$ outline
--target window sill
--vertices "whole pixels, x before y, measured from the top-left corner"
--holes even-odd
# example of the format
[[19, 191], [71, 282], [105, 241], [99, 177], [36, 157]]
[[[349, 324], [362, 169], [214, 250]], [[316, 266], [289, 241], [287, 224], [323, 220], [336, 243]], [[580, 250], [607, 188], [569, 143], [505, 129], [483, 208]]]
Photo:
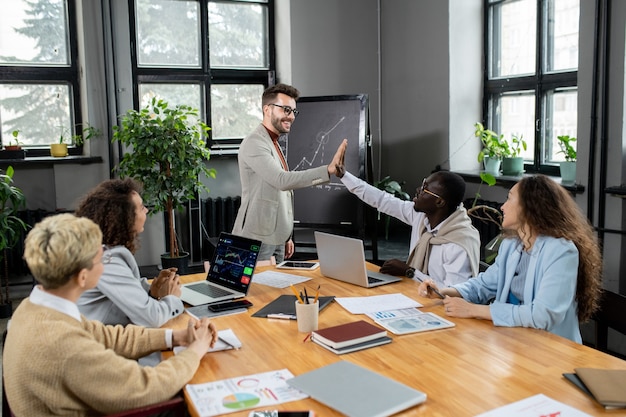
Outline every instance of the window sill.
[[65, 157], [54, 157], [50, 156], [38, 157], [29, 157], [22, 159], [0, 159], [0, 168], [8, 166], [25, 166], [29, 167], [46, 166], [50, 166], [60, 164], [77, 164], [82, 165], [98, 163], [102, 163], [103, 161], [102, 157], [98, 156], [74, 156], [70, 155]]
[[[522, 178], [533, 174], [524, 174], [521, 176], [512, 176], [502, 175], [496, 176], [496, 185], [507, 187], [510, 187], [517, 183]], [[585, 187], [583, 185], [575, 183], [569, 183], [561, 184], [561, 177], [555, 176], [547, 176], [560, 184], [567, 190], [575, 194], [581, 194], [585, 191]], [[477, 183], [481, 183], [480, 172], [482, 172], [477, 170], [475, 171], [452, 171], [463, 177], [466, 182]]]

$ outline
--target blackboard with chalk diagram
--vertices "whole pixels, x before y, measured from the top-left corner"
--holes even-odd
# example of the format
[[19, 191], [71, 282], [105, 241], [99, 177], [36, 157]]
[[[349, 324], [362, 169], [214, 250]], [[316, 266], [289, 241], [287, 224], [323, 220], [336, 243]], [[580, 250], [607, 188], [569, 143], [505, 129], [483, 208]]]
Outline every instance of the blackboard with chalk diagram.
[[[300, 112], [292, 126], [284, 145], [290, 170], [298, 171], [329, 164], [342, 140], [347, 137], [348, 145], [345, 157], [345, 166], [349, 172], [365, 180], [369, 174], [367, 162], [370, 158], [369, 141], [369, 106], [367, 94], [345, 96], [303, 97], [297, 101], [297, 108]], [[294, 218], [297, 225], [320, 225], [357, 227], [361, 224], [362, 208], [358, 199], [349, 193], [339, 179], [332, 175], [330, 183], [294, 190]]]

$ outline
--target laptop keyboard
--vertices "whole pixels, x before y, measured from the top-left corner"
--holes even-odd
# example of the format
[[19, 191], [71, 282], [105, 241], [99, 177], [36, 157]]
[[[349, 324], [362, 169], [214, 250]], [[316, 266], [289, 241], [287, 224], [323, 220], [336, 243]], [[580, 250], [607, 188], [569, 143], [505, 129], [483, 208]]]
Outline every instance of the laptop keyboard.
[[233, 292], [202, 283], [200, 284], [192, 285], [188, 286], [188, 288], [196, 291], [205, 295], [215, 298], [233, 294], [231, 293]]
[[372, 284], [375, 283], [382, 282], [383, 280], [370, 276], [368, 276], [368, 283]]

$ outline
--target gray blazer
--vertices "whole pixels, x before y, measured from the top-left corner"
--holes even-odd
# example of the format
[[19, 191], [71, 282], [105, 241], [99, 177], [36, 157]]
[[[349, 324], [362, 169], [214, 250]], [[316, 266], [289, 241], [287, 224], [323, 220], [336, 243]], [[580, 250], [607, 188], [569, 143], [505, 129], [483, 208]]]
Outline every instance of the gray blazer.
[[325, 183], [330, 180], [326, 165], [302, 171], [285, 171], [282, 167], [279, 157], [269, 134], [263, 125], [259, 124], [257, 128], [244, 139], [239, 149], [238, 160], [242, 191], [242, 201], [231, 233], [257, 239], [267, 244], [278, 245], [284, 244], [289, 238], [292, 232], [294, 219], [293, 208], [293, 194], [292, 190]]

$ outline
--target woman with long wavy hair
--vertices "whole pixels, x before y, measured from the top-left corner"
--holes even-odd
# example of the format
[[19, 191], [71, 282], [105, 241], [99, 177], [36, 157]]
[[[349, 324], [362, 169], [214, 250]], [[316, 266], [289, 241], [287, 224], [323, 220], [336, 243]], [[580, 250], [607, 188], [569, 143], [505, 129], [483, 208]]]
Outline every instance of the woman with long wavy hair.
[[[491, 320], [497, 326], [517, 326], [543, 329], [581, 343], [579, 323], [589, 320], [597, 308], [602, 289], [602, 260], [599, 246], [594, 230], [574, 200], [562, 186], [544, 175], [523, 177], [509, 192], [507, 200], [502, 206], [505, 237], [501, 244], [495, 262], [484, 272], [464, 283], [439, 290], [444, 296], [443, 302], [448, 316]], [[436, 286], [428, 281], [420, 285], [420, 294], [434, 298]]]
[[82, 294], [78, 302], [79, 309], [87, 318], [100, 321], [106, 324], [135, 324], [147, 327], [159, 327], [185, 310], [180, 297], [181, 292], [179, 278], [175, 269], [162, 270], [151, 284], [140, 273], [134, 254], [138, 248], [138, 235], [143, 232], [148, 210], [143, 204], [141, 196], [142, 188], [139, 183], [131, 179], [113, 179], [104, 181], [87, 193], [80, 203], [75, 215], [81, 217], [86, 217], [97, 223], [103, 234], [103, 242], [107, 248], [103, 256], [104, 271], [96, 287]]

